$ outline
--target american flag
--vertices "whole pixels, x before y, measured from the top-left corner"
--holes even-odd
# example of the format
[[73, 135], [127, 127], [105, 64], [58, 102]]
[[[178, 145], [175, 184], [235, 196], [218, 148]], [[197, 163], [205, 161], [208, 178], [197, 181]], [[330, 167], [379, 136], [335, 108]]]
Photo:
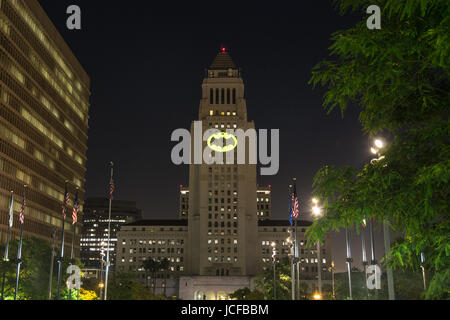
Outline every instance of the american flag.
[[69, 194], [67, 188], [67, 183], [65, 187], [64, 201], [62, 207], [63, 219], [67, 218], [66, 217], [66, 207], [69, 203]]
[[110, 199], [113, 200], [113, 195], [115, 186], [114, 183], [113, 179], [111, 178], [109, 186]]
[[25, 192], [24, 195], [22, 202], [21, 209], [19, 215], [19, 220], [22, 225], [24, 224], [24, 216], [26, 203]]
[[293, 223], [293, 218], [292, 214], [293, 212], [292, 207], [293, 209], [292, 199], [290, 191], [289, 192], [289, 220], [292, 227]]
[[296, 188], [296, 184], [294, 184], [294, 187], [292, 197], [292, 215], [294, 219], [297, 219], [299, 216], [299, 205], [297, 193]]
[[72, 216], [73, 220], [73, 224], [76, 224], [77, 222], [77, 218], [79, 207], [78, 195], [78, 191], [77, 190], [75, 197], [73, 208]]

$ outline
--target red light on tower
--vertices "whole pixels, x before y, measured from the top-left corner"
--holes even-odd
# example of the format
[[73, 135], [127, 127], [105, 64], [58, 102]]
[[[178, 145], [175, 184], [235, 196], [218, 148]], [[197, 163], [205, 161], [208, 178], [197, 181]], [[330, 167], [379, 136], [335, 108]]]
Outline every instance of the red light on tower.
[[221, 52], [224, 53], [228, 52], [226, 51], [226, 47], [224, 46], [221, 47]]
[[183, 185], [180, 185], [180, 189], [184, 188], [183, 187]]

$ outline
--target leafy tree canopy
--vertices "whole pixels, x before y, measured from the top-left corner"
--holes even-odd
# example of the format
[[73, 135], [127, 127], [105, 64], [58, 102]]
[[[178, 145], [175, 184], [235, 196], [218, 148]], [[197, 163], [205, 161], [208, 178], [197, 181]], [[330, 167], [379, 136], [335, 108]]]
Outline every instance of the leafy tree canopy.
[[[432, 299], [443, 299], [449, 297], [450, 279], [450, 231], [448, 201], [449, 197], [450, 157], [448, 112], [450, 103], [450, 2], [446, 0], [339, 0], [335, 2], [340, 12], [359, 11], [363, 17], [362, 21], [350, 29], [333, 33], [329, 59], [321, 62], [313, 69], [311, 84], [325, 86], [324, 106], [328, 113], [339, 107], [343, 115], [349, 106], [356, 106], [360, 109], [359, 118], [365, 133], [372, 137], [379, 135], [389, 138], [387, 146], [381, 150], [379, 160], [366, 165], [362, 170], [350, 167], [336, 168], [328, 165], [319, 171], [314, 180], [314, 192], [324, 206], [325, 217], [314, 223], [308, 231], [312, 241], [319, 239], [328, 231], [359, 224], [367, 216], [389, 221], [394, 230], [402, 233], [402, 241], [397, 242], [384, 259], [395, 268], [419, 270], [421, 251], [425, 254], [425, 268], [433, 273], [426, 297]], [[381, 30], [369, 30], [366, 25], [366, 8], [375, 4], [381, 8]]]

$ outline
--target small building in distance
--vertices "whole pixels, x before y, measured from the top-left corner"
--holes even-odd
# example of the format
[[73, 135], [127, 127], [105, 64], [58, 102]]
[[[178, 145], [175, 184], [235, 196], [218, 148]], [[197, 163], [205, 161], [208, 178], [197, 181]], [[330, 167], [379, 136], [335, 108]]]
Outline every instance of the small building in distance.
[[[93, 198], [86, 199], [84, 208], [83, 223], [83, 227], [81, 237], [81, 260], [86, 269], [101, 269], [102, 253], [104, 254], [103, 259], [106, 260], [107, 244], [108, 239], [109, 207], [109, 198]], [[111, 219], [110, 256], [111, 268], [114, 269], [116, 258], [117, 233], [121, 226], [138, 220], [142, 220], [142, 211], [137, 206], [135, 201], [112, 200]]]

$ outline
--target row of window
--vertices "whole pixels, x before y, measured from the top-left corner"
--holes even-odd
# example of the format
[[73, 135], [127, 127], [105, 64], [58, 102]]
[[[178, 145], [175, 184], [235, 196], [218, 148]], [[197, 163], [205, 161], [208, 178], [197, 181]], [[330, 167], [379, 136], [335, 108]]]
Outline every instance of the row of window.
[[234, 87], [233, 89], [229, 88], [217, 88], [215, 89], [211, 88], [210, 90], [210, 94], [209, 98], [210, 100], [210, 104], [236, 104], [236, 90]]
[[[214, 123], [214, 128], [217, 129], [229, 129], [234, 128], [232, 129], [237, 129], [237, 124], [225, 123], [220, 124], [216, 123], [215, 125]], [[209, 123], [209, 127], [212, 128], [213, 126], [213, 124], [211, 123]]]
[[[218, 206], [214, 206], [214, 211], [217, 212], [219, 211], [219, 207]], [[221, 206], [220, 210], [221, 212], [225, 212], [225, 206]], [[213, 211], [212, 206], [208, 206], [209, 213]], [[227, 206], [227, 211], [230, 212], [232, 211], [231, 206]], [[233, 211], [236, 212], [237, 212], [237, 206], [233, 206]]]
[[[141, 254], [145, 254], [147, 253], [152, 254], [156, 253], [161, 254], [166, 254], [164, 253], [171, 254], [184, 254], [184, 249], [182, 248], [131, 248], [128, 250], [130, 255], [131, 254], [137, 254], [137, 253]], [[126, 253], [126, 248], [122, 248], [122, 254]]]
[[236, 257], [233, 258], [233, 260], [230, 256], [224, 257], [225, 256], [217, 257], [213, 257], [209, 256], [208, 258], [208, 262], [212, 263], [213, 262], [217, 263], [218, 262], [224, 263], [226, 262], [230, 263], [230, 262], [234, 261], [234, 263], [238, 262], [238, 258]]
[[[169, 271], [174, 272], [182, 272], [184, 271], [184, 267], [179, 265], [175, 266], [171, 266], [169, 267]], [[129, 271], [135, 271], [145, 272], [145, 270], [143, 268], [139, 267], [136, 265], [132, 265], [128, 266], [128, 268]], [[170, 275], [162, 274], [158, 274], [158, 273], [154, 275], [156, 279], [165, 278], [163, 279], [170, 278]], [[126, 270], [125, 269], [124, 266], [119, 266], [119, 270], [122, 271]], [[122, 259], [123, 264], [125, 260], [126, 259]], [[143, 279], [145, 279], [145, 273], [143, 276]], [[153, 284], [150, 284], [151, 287], [153, 287]], [[163, 288], [165, 285], [166, 284], [162, 284]], [[129, 261], [132, 262], [137, 262], [135, 261]]]
[[[225, 214], [220, 214], [220, 220], [224, 220], [225, 218]], [[214, 214], [214, 219], [217, 220], [219, 219], [219, 214], [215, 213], [217, 214]], [[209, 219], [211, 220], [213, 218], [212, 213], [209, 213], [208, 216]], [[236, 220], [237, 220], [237, 213], [234, 213], [233, 215], [233, 219]], [[231, 214], [227, 214], [227, 216], [226, 216], [229, 221], [231, 218]]]
[[212, 229], [209, 229], [208, 231], [208, 235], [210, 236], [214, 235], [215, 236], [219, 236], [219, 235], [223, 236], [227, 235], [231, 236], [229, 235], [237, 236], [238, 234], [238, 233], [237, 229], [234, 229], [232, 233], [230, 229], [228, 229], [225, 233], [225, 230], [221, 230], [220, 232], [216, 229], [213, 233]]
[[[233, 248], [233, 251], [236, 255], [238, 252], [238, 248], [236, 247], [232, 248], [230, 247], [224, 248], [226, 247], [221, 247], [220, 249], [220, 253], [224, 254], [226, 250], [228, 252], [226, 253], [231, 253], [231, 252]], [[217, 247], [213, 248], [209, 247], [208, 249], [208, 253], [210, 254], [214, 252], [215, 254], [219, 254], [219, 248]]]
[[[128, 241], [129, 245], [135, 245], [137, 244], [142, 245], [146, 245], [148, 242], [148, 245], [166, 245], [177, 246], [184, 245], [184, 239], [179, 239], [159, 240], [142, 240], [132, 239]], [[122, 245], [126, 245], [127, 244], [125, 239], [122, 240]]]
[[[221, 204], [225, 204], [225, 198], [220, 198], [220, 202]], [[219, 203], [219, 198], [214, 198], [214, 203], [217, 204]], [[236, 204], [238, 203], [238, 198], [233, 198], [233, 203]], [[211, 204], [212, 204], [213, 200], [212, 198], [208, 198], [208, 203]], [[227, 203], [231, 203], [232, 199], [230, 198], [226, 198], [227, 202], [226, 200]]]
[[[238, 228], [238, 223], [234, 221], [232, 225], [231, 222], [227, 222], [225, 227], [225, 222], [222, 221], [220, 224], [220, 228]], [[219, 228], [219, 224], [216, 220], [216, 222], [214, 222], [214, 228]], [[208, 227], [211, 228], [213, 227], [213, 223], [211, 222], [212, 221], [208, 222]]]
[[[177, 228], [169, 227], [171, 228], [166, 228], [162, 227], [158, 229], [159, 228], [146, 228], [144, 227], [139, 230], [140, 231], [144, 231], [142, 232], [148, 231], [152, 233], [155, 232], [162, 232], [167, 231], [171, 232], [176, 231], [186, 231], [186, 229], [181, 227], [176, 230], [175, 229]], [[122, 231], [137, 231], [137, 229], [138, 228], [134, 227], [130, 229], [126, 228], [122, 229]]]
[[210, 111], [209, 115], [212, 116], [237, 116], [237, 114], [236, 112], [226, 111], [227, 112], [223, 111], [218, 111], [210, 110]]
[[[209, 244], [219, 244], [219, 239], [208, 239], [207, 242]], [[221, 240], [220, 238], [220, 244], [225, 244], [225, 242], [227, 242], [227, 244], [231, 244], [231, 238], [226, 239], [226, 240], [222, 238]], [[237, 239], [233, 239], [233, 244], [236, 245], [238, 244], [238, 240]]]

